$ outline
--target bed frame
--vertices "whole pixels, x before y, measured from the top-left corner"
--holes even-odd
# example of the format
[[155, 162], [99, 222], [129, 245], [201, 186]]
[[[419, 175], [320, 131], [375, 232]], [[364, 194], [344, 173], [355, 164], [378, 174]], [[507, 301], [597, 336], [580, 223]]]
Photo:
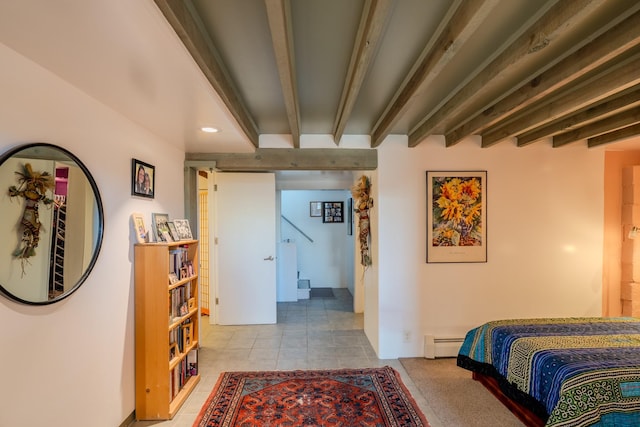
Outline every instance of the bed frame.
[[546, 423], [544, 420], [527, 408], [512, 399], [503, 393], [496, 379], [491, 376], [476, 372], [472, 372], [472, 378], [478, 381], [486, 388], [499, 400], [519, 419], [528, 427], [543, 427]]

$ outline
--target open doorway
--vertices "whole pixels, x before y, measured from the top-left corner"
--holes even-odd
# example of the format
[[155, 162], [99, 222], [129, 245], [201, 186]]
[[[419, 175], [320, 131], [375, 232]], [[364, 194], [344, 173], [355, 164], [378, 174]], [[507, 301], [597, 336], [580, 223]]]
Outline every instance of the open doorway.
[[[277, 222], [277, 242], [289, 240], [304, 245], [311, 242], [280, 217], [282, 206], [281, 201], [283, 192], [285, 205], [292, 203], [297, 205], [298, 213], [291, 214], [288, 207], [284, 208], [286, 218], [287, 212], [297, 223], [304, 223], [303, 229], [311, 230], [316, 237], [310, 251], [304, 250], [301, 256], [301, 267], [295, 264], [294, 281], [300, 278], [309, 280], [312, 287], [324, 287], [347, 288], [353, 297], [355, 312], [363, 312], [362, 296], [357, 297], [358, 288], [354, 282], [357, 258], [354, 236], [357, 232], [352, 213], [350, 188], [354, 181], [356, 174], [352, 171], [296, 171], [276, 172]], [[214, 321], [216, 306], [216, 286], [215, 233], [211, 232], [212, 217], [215, 213], [214, 171], [199, 169], [197, 181], [198, 195], [194, 211], [198, 212], [197, 222], [199, 226], [198, 236], [201, 241], [201, 249], [207, 253], [201, 254], [200, 259], [208, 265], [200, 267], [205, 274], [201, 280], [201, 296], [206, 313], [211, 315], [210, 321]], [[335, 214], [331, 222], [325, 222], [324, 216], [312, 217], [310, 201], [329, 202], [341, 202], [342, 222], [337, 222]], [[317, 262], [324, 257], [325, 261]], [[308, 228], [309, 223], [314, 227]]]
[[[299, 299], [306, 299], [322, 290], [330, 294], [333, 289], [347, 289], [353, 297], [354, 291], [354, 234], [351, 194], [349, 190], [280, 190], [280, 214], [279, 241], [281, 256], [278, 261], [280, 275], [278, 279], [279, 301], [291, 301]], [[299, 288], [292, 292], [287, 288], [292, 286]]]

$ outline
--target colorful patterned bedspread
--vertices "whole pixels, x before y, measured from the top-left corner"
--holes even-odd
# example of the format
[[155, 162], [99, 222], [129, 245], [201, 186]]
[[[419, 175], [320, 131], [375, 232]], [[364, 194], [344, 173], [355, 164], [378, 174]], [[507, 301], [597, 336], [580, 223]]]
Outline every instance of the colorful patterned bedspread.
[[467, 358], [481, 365], [490, 365], [513, 386], [534, 398], [544, 406], [549, 417], [546, 426], [613, 426], [617, 427], [640, 426], [640, 318], [565, 318], [561, 319], [536, 319], [506, 320], [490, 322], [468, 332], [459, 353], [458, 364], [468, 369], [473, 369], [460, 361]]

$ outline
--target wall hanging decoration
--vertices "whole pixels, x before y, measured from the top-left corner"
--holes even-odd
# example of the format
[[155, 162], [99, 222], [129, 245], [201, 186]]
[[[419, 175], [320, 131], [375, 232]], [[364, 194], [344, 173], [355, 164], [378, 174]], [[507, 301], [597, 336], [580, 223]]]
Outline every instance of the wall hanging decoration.
[[486, 210], [486, 201], [487, 171], [427, 171], [427, 263], [487, 262]]
[[344, 223], [343, 208], [343, 202], [323, 202], [323, 223]]
[[349, 198], [348, 200], [347, 213], [347, 234], [349, 235], [353, 235], [353, 198]]
[[358, 217], [359, 237], [361, 256], [361, 264], [366, 267], [371, 265], [372, 261], [370, 251], [370, 219], [369, 211], [373, 206], [373, 200], [370, 195], [371, 187], [370, 179], [364, 175], [359, 178], [351, 189], [351, 193], [354, 199], [354, 211]]
[[41, 224], [38, 211], [40, 202], [46, 205], [52, 204], [54, 200], [47, 196], [47, 192], [53, 190], [55, 187], [54, 177], [48, 172], [34, 172], [30, 163], [25, 163], [22, 171], [14, 172], [18, 177], [19, 186], [9, 186], [9, 197], [21, 197], [25, 199], [25, 204], [19, 226], [21, 235], [20, 246], [13, 252], [13, 256], [21, 260], [22, 273], [24, 276], [27, 259], [35, 255], [35, 249], [39, 244]]
[[310, 217], [321, 217], [322, 215], [322, 202], [318, 201], [313, 201], [311, 202], [310, 203]]
[[154, 198], [155, 188], [155, 167], [149, 164], [136, 159], [132, 159], [132, 172], [131, 193], [132, 195], [150, 198]]

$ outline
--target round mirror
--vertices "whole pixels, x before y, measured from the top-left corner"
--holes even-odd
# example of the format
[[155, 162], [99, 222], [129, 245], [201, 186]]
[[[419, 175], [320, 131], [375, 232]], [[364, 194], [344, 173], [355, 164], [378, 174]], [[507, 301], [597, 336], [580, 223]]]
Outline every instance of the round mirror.
[[88, 276], [96, 261], [103, 238], [103, 207], [97, 186], [89, 171], [79, 159], [65, 149], [47, 143], [34, 143], [15, 148], [0, 156], [0, 237], [3, 243], [0, 247], [0, 291], [9, 298], [22, 303], [39, 305], [52, 303], [62, 300], [78, 289]]

